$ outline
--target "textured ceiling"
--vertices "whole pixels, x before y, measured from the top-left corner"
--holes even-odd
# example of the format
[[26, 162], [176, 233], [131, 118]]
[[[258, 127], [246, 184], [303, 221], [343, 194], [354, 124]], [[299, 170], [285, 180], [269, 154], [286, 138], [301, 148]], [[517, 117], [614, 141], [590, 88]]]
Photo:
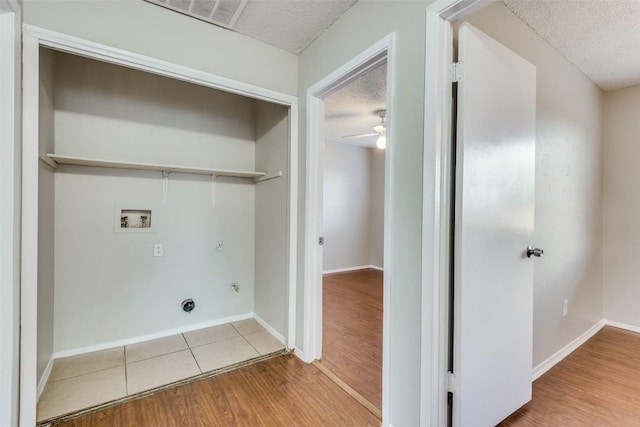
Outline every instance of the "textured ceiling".
[[250, 0], [232, 30], [294, 53], [299, 54], [314, 40], [328, 28], [358, 0]]
[[555, 48], [603, 90], [607, 91], [640, 84], [640, 0], [503, 0], [504, 4], [516, 15], [530, 26], [534, 31]]
[[346, 11], [358, 0], [144, 0], [150, 3], [164, 7], [174, 11], [239, 33], [283, 49], [295, 54], [299, 54], [337, 20]]
[[325, 140], [332, 142], [341, 142], [368, 147], [374, 147], [378, 136], [372, 136], [357, 138], [343, 139], [342, 136], [373, 132], [371, 127], [380, 124], [380, 119], [376, 111], [386, 109], [386, 63], [372, 70], [325, 98]]

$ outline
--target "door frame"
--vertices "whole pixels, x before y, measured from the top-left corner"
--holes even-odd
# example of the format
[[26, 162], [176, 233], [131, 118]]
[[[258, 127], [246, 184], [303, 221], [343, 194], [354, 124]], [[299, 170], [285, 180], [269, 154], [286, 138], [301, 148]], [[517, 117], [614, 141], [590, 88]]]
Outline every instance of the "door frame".
[[36, 388], [37, 328], [38, 230], [38, 169], [40, 160], [38, 130], [39, 90], [39, 48], [44, 47], [134, 69], [285, 106], [289, 108], [288, 186], [287, 201], [288, 220], [287, 229], [287, 285], [285, 346], [290, 349], [295, 348], [296, 326], [296, 307], [298, 188], [298, 97], [274, 91], [209, 73], [60, 33], [25, 24], [23, 28], [23, 94], [22, 127], [23, 143], [22, 166], [22, 251], [21, 316], [20, 425], [31, 426], [36, 424], [37, 392]]
[[[426, 9], [425, 94], [423, 194], [422, 245], [421, 357], [421, 385], [420, 426], [446, 426], [447, 420], [448, 365], [448, 344], [450, 304], [449, 294], [451, 257], [450, 252], [451, 237], [452, 175], [452, 105], [451, 101], [452, 91], [451, 71], [453, 59], [453, 34], [452, 23], [466, 17], [491, 4], [492, 0], [437, 0]], [[428, 173], [427, 167], [433, 167], [433, 173]]]
[[307, 90], [307, 132], [306, 169], [306, 198], [305, 203], [306, 219], [304, 257], [305, 261], [304, 280], [304, 327], [303, 350], [296, 349], [299, 357], [308, 362], [320, 359], [322, 353], [322, 249], [317, 239], [322, 235], [324, 162], [322, 157], [324, 149], [324, 98], [333, 93], [382, 63], [387, 62], [387, 112], [386, 119], [388, 142], [385, 153], [384, 249], [383, 303], [382, 407], [382, 421], [385, 426], [389, 416], [389, 385], [390, 377], [389, 360], [390, 280], [393, 264], [390, 247], [392, 229], [389, 214], [391, 196], [390, 171], [394, 137], [393, 126], [394, 121], [393, 82], [395, 33], [391, 33], [325, 77]]
[[17, 426], [19, 417], [19, 354], [20, 248], [20, 229], [17, 220], [20, 216], [20, 206], [21, 110], [21, 6], [14, 0], [0, 1], [0, 73], [3, 77], [0, 81], [0, 199], [2, 208], [0, 212], [0, 392], [0, 425]]

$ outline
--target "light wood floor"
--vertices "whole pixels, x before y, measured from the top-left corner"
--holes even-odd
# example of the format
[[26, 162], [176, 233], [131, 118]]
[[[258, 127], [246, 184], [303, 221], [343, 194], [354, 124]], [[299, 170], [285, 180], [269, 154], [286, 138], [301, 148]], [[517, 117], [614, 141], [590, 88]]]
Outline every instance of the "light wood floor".
[[292, 355], [274, 358], [216, 376], [166, 390], [150, 396], [125, 403], [57, 425], [69, 427], [181, 426], [252, 426], [380, 426], [379, 420], [312, 365], [305, 364]]
[[372, 269], [366, 269], [353, 272], [330, 274], [323, 276], [323, 355], [321, 363], [375, 406], [381, 409], [382, 347], [383, 272]]
[[501, 423], [500, 427], [513, 426], [592, 426], [623, 427], [640, 426], [640, 334], [606, 326], [582, 346], [533, 383], [533, 400]]

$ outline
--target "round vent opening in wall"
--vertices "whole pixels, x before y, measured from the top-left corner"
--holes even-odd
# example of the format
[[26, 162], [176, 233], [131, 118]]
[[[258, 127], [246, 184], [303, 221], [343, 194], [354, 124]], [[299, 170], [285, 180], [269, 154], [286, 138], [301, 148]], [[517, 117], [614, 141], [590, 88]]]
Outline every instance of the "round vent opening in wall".
[[195, 307], [195, 302], [191, 299], [184, 299], [186, 300], [182, 301], [181, 306], [184, 311], [188, 313], [192, 311]]

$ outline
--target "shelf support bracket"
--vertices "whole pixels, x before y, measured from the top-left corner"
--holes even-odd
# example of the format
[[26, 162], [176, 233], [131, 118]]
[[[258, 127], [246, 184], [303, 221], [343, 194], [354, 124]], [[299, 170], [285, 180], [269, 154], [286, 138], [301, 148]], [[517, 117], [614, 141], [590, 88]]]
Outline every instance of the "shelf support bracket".
[[163, 176], [163, 187], [162, 189], [163, 193], [162, 195], [163, 199], [164, 204], [165, 203], [167, 202], [169, 178], [170, 170], [165, 170], [162, 172]]
[[216, 180], [217, 176], [213, 174], [211, 176], [211, 191], [212, 201], [212, 205], [215, 205], [216, 203]]
[[58, 164], [55, 160], [54, 160], [49, 157], [44, 153], [40, 151], [39, 156], [39, 160], [46, 164], [52, 168], [57, 170]]

